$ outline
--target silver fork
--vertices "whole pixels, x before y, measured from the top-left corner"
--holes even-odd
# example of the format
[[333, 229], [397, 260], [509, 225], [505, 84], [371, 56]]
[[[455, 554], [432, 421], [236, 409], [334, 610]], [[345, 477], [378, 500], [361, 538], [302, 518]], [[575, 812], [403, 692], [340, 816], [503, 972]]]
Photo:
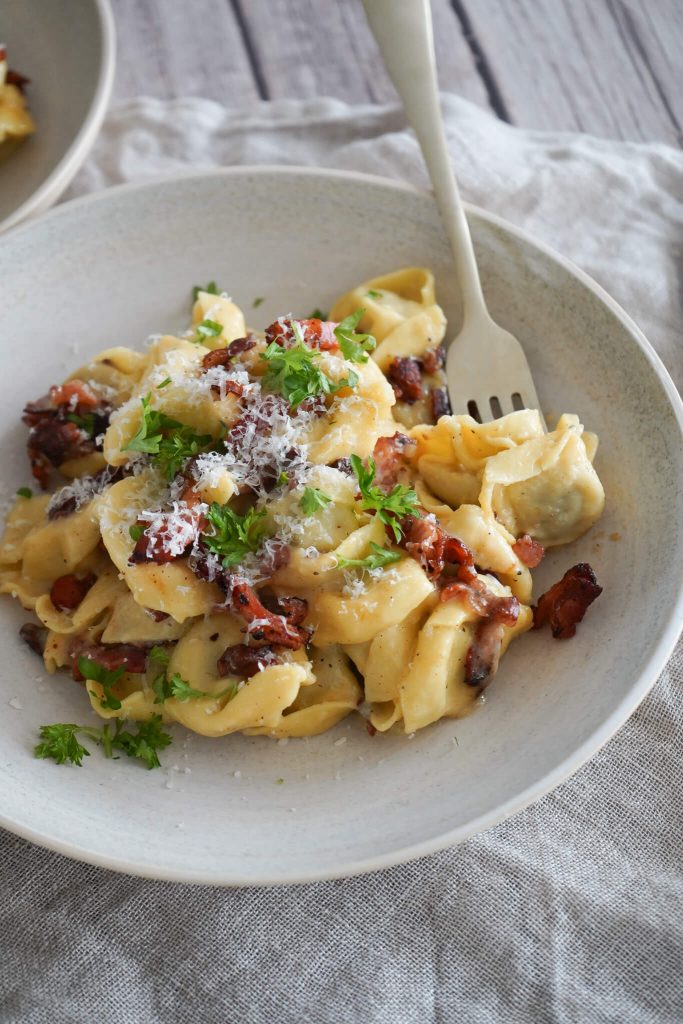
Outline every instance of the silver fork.
[[429, 172], [437, 202], [450, 243], [462, 299], [463, 319], [460, 332], [448, 347], [446, 370], [450, 400], [454, 412], [468, 412], [481, 422], [495, 419], [516, 409], [526, 408], [541, 409], [529, 366], [522, 347], [516, 338], [493, 321], [485, 303], [468, 225], [448, 152], [439, 103], [430, 0], [363, 0], [367, 17], [391, 78], [402, 101], [408, 120], [416, 135]]

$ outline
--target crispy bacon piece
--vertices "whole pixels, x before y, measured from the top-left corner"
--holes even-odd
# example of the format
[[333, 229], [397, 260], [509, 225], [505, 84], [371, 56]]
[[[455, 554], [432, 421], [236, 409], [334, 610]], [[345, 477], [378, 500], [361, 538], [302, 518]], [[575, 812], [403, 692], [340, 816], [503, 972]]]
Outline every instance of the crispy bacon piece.
[[442, 590], [440, 595], [441, 601], [446, 601], [459, 598], [467, 602], [477, 615], [495, 620], [503, 625], [512, 626], [516, 623], [519, 615], [520, 607], [518, 599], [513, 596], [499, 596], [493, 593], [480, 578], [476, 577], [466, 582], [458, 580], [452, 583], [448, 583]]
[[412, 404], [423, 396], [422, 373], [419, 361], [413, 357], [395, 357], [390, 364], [387, 374], [388, 379], [394, 390], [397, 400]]
[[528, 534], [525, 534], [512, 545], [513, 550], [523, 564], [530, 568], [534, 568], [538, 566], [544, 557], [545, 549], [541, 543], [535, 540]]
[[435, 373], [444, 366], [446, 354], [443, 345], [439, 345], [435, 347], [427, 349], [421, 356], [421, 361], [424, 372], [431, 375]]
[[561, 580], [557, 582], [539, 598], [538, 603], [534, 610], [534, 628], [540, 628], [547, 623], [551, 626], [552, 636], [557, 639], [566, 639], [575, 636], [577, 624], [582, 621], [587, 609], [602, 592], [602, 587], [598, 584], [594, 571], [588, 563], [579, 563], [568, 570]]
[[70, 654], [72, 662], [72, 670], [73, 678], [77, 681], [83, 681], [83, 677], [78, 667], [78, 658], [83, 656], [101, 665], [110, 672], [124, 665], [126, 672], [140, 674], [145, 672], [147, 661], [147, 648], [122, 643], [101, 645], [76, 643]]
[[[23, 95], [26, 84], [30, 84], [30, 78], [12, 69], [8, 69], [5, 78], [6, 84], [10, 84], [16, 86]], [[0, 59], [4, 59], [4, 57], [0, 57]]]
[[442, 416], [447, 415], [451, 415], [452, 410], [448, 393], [446, 388], [432, 388], [429, 393], [429, 397], [432, 417], [435, 422]]
[[[33, 474], [44, 489], [48, 487], [51, 466], [59, 467], [63, 462], [96, 451], [97, 447], [94, 437], [106, 430], [111, 410], [109, 405], [101, 401], [93, 389], [85, 382], [75, 379], [61, 385], [53, 386], [48, 394], [37, 401], [26, 405], [21, 419], [30, 427], [27, 446]], [[68, 417], [92, 417], [93, 436]]]
[[389, 437], [379, 437], [372, 452], [376, 470], [375, 481], [379, 486], [388, 491], [397, 483], [402, 470], [406, 468], [415, 449], [417, 443], [403, 433], [397, 432]]
[[520, 606], [516, 596], [502, 597], [493, 593], [481, 579], [475, 578], [467, 582], [458, 581], [448, 584], [441, 592], [441, 600], [461, 599], [468, 603], [471, 609], [481, 617], [476, 627], [474, 636], [467, 653], [465, 661], [465, 681], [468, 685], [480, 687], [497, 671], [504, 634], [504, 626], [512, 627], [518, 620]]
[[[440, 579], [447, 567], [457, 566], [455, 573], [455, 579], [464, 583], [476, 578], [473, 552], [458, 538], [446, 533], [433, 517], [420, 517], [409, 515], [400, 520], [402, 535], [399, 545], [421, 566], [430, 579], [436, 581]], [[393, 539], [393, 534], [387, 530], [388, 535]]]
[[33, 652], [42, 657], [44, 652], [48, 632], [47, 628], [32, 622], [24, 623], [20, 628], [19, 633], [21, 638]]
[[131, 565], [152, 561], [156, 564], [165, 564], [185, 555], [197, 538], [204, 524], [204, 517], [191, 507], [175, 512], [159, 512], [159, 523], [151, 524], [143, 520], [138, 520], [136, 524], [145, 530], [137, 540], [129, 559]]
[[278, 615], [268, 610], [251, 587], [239, 579], [233, 583], [231, 600], [233, 612], [243, 618], [247, 624], [245, 631], [253, 642], [269, 645], [276, 645], [295, 650], [306, 644], [310, 638], [311, 630], [299, 625], [290, 624], [284, 615]]
[[465, 662], [465, 683], [471, 686], [478, 687], [483, 686], [490, 677], [497, 671], [504, 633], [504, 624], [494, 618], [485, 618], [478, 623], [473, 640], [467, 652]]
[[304, 622], [308, 612], [308, 604], [307, 600], [293, 596], [288, 597], [264, 598], [263, 603], [269, 610], [285, 618], [290, 625], [299, 626]]
[[50, 598], [53, 604], [59, 611], [70, 612], [77, 608], [96, 581], [97, 577], [92, 573], [82, 577], [72, 574], [66, 574], [55, 580], [50, 591]]
[[348, 457], [342, 457], [330, 463], [331, 468], [335, 468], [340, 472], [348, 476], [352, 476], [354, 475], [350, 460]]
[[[337, 327], [337, 322], [325, 321], [316, 318], [298, 319], [294, 321], [299, 327], [305, 343], [308, 347], [328, 351], [338, 349], [339, 345], [333, 330]], [[281, 317], [266, 328], [265, 334], [266, 340], [269, 344], [275, 342], [283, 347], [287, 347], [295, 342], [295, 337], [291, 318]]]
[[233, 340], [225, 348], [221, 348], [210, 351], [204, 356], [201, 364], [203, 369], [207, 370], [217, 366], [221, 366], [228, 367], [236, 357], [254, 348], [257, 344], [257, 340], [252, 334], [247, 336]]
[[56, 406], [68, 405], [71, 409], [79, 408], [83, 411], [95, 408], [99, 402], [99, 398], [87, 383], [78, 379], [72, 379], [60, 385], [52, 386], [49, 391], [50, 400]]
[[243, 644], [228, 646], [217, 662], [218, 675], [222, 677], [233, 676], [244, 679], [252, 677], [267, 666], [280, 663], [280, 656], [269, 646], [254, 647]]

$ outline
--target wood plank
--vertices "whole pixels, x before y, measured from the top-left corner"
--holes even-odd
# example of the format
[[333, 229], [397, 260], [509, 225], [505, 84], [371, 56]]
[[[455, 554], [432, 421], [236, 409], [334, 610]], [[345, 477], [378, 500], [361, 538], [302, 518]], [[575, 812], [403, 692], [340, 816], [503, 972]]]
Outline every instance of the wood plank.
[[231, 107], [243, 106], [259, 99], [259, 89], [235, 14], [227, 0], [194, 0], [190, 3], [162, 0], [112, 0], [118, 38], [117, 66], [114, 93], [115, 101], [144, 95], [165, 99], [187, 96], [205, 96]]
[[453, 0], [454, 7], [467, 17], [511, 121], [522, 126], [543, 129], [573, 129], [615, 138], [678, 143], [683, 115], [683, 87], [674, 85], [681, 72], [680, 54], [683, 50], [683, 3], [679, 0], [664, 0], [636, 5], [619, 0]]
[[[366, 22], [360, 0], [232, 0], [239, 10], [269, 97], [302, 97], [333, 96], [351, 103], [370, 101], [381, 103], [398, 101]], [[463, 35], [459, 21], [448, 0], [432, 0], [441, 89], [455, 92], [485, 107], [490, 107], [486, 88], [478, 73], [472, 52]]]

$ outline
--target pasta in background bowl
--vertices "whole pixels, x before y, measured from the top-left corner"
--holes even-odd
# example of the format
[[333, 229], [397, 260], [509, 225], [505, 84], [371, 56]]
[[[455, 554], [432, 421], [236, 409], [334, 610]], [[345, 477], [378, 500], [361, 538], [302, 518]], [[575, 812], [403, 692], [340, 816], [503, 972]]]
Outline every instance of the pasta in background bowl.
[[[265, 170], [190, 177], [78, 202], [15, 234], [0, 260], [9, 302], [2, 446], [8, 497], [27, 481], [16, 403], [75, 373], [94, 394], [61, 388], [29, 416], [71, 423], [59, 471], [79, 481], [56, 498], [19, 496], [3, 549], [3, 579], [51, 630], [47, 668], [86, 662], [87, 686], [45, 673], [15, 634], [27, 615], [5, 600], [2, 821], [20, 833], [85, 859], [148, 875], [227, 883], [328, 877], [378, 867], [452, 843], [498, 820], [557, 782], [609, 736], [647, 690], [674, 640], [679, 614], [680, 541], [666, 527], [680, 500], [680, 410], [664, 372], [630, 322], [577, 271], [490, 217], [472, 214], [484, 282], [494, 313], [522, 337], [554, 428], [547, 434], [532, 410], [486, 425], [444, 413], [436, 345], [458, 325], [446, 244], [430, 197], [360, 176]], [[606, 591], [567, 644], [542, 631], [515, 639], [503, 656], [485, 708], [465, 717], [507, 643], [531, 624], [531, 604], [571, 566], [590, 562]], [[53, 722], [84, 724], [85, 767], [57, 767], [31, 757], [39, 726]], [[93, 649], [123, 645], [147, 652], [143, 664], [133, 662], [91, 670]], [[187, 283], [216, 278], [234, 299], [200, 290], [187, 338]], [[157, 745], [162, 771], [146, 772], [134, 761], [160, 738], [154, 726], [173, 735], [173, 746]], [[269, 430], [240, 435], [252, 394], [266, 408]], [[322, 393], [295, 395], [290, 359], [301, 359]], [[328, 347], [315, 344], [309, 315], [316, 304], [329, 308]], [[55, 582], [73, 574], [84, 591], [57, 604], [49, 596]], [[18, 267], [29, 265], [40, 288], [23, 304]], [[221, 353], [248, 334], [247, 322], [257, 339], [223, 367]], [[485, 625], [495, 638], [486, 658], [475, 642]], [[98, 755], [104, 726], [111, 753], [134, 755], [115, 761]], [[508, 621], [482, 613], [472, 590]], [[253, 675], [243, 648], [262, 652]], [[104, 486], [83, 486], [107, 465]], [[643, 429], [656, 409], [660, 431]], [[343, 348], [335, 331], [347, 319]], [[531, 571], [540, 544], [546, 557]], [[27, 345], [40, 356], [26, 364]]]

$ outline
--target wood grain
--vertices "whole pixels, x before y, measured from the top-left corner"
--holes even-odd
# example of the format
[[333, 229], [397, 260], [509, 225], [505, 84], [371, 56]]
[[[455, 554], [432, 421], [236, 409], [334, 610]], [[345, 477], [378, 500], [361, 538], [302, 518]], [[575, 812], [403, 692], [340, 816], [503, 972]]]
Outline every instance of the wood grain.
[[235, 108], [259, 100], [258, 86], [235, 14], [227, 0], [194, 0], [190, 3], [179, 0], [114, 0], [113, 5], [118, 39], [117, 66], [114, 93], [115, 99], [125, 99], [144, 94], [163, 99], [187, 96], [205, 96]]
[[[654, 0], [650, 3], [629, 3], [617, 0], [458, 0], [468, 14], [472, 31], [493, 72], [505, 109], [513, 123], [541, 129], [573, 129], [611, 137], [635, 140], [661, 140], [676, 144], [679, 140], [682, 117], [683, 89], [675, 84], [680, 75], [683, 34], [683, 3], [679, 0]], [[663, 34], [676, 41], [662, 46]]]
[[[396, 102], [397, 98], [368, 27], [360, 0], [233, 0], [240, 12], [251, 46], [257, 57], [268, 97], [287, 96], [334, 96], [350, 102]], [[441, 86], [485, 106], [489, 105], [486, 91], [470, 48], [463, 36], [459, 22], [448, 0], [433, 0], [432, 4]]]
[[[608, 137], [681, 144], [683, 118], [683, 0], [432, 0], [441, 89], [460, 94], [512, 123], [531, 128], [585, 131]], [[164, 98], [204, 95], [233, 108], [282, 97], [334, 96], [351, 103], [396, 101], [396, 97], [367, 28], [359, 0], [112, 0], [119, 39], [115, 100], [143, 94]]]

